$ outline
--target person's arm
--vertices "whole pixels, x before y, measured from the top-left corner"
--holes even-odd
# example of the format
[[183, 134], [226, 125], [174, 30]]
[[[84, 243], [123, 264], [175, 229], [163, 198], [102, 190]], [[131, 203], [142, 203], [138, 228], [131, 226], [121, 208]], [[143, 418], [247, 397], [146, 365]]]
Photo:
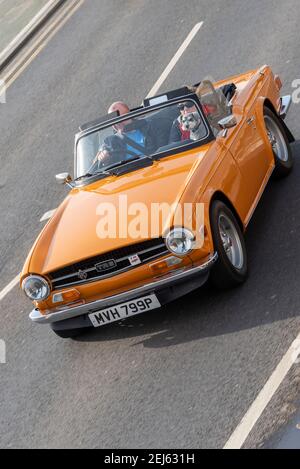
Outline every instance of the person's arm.
[[119, 155], [123, 150], [125, 153], [125, 148], [124, 144], [120, 138], [116, 135], [112, 135], [105, 138], [103, 143], [100, 147], [95, 159], [95, 161], [98, 160], [105, 163], [110, 162], [108, 163], [113, 163], [118, 160]]

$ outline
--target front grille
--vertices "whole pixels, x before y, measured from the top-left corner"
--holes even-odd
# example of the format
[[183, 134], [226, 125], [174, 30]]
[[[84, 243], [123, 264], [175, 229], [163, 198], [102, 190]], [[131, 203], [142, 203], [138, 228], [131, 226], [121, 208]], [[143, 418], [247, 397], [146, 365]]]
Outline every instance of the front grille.
[[[55, 271], [48, 273], [48, 276], [52, 283], [54, 289], [62, 288], [73, 285], [85, 283], [109, 277], [143, 264], [155, 258], [160, 257], [167, 253], [168, 251], [162, 238], [156, 238], [136, 244], [130, 245], [126, 247], [117, 249], [76, 263]], [[139, 263], [135, 264], [130, 261], [130, 257], [137, 255]]]

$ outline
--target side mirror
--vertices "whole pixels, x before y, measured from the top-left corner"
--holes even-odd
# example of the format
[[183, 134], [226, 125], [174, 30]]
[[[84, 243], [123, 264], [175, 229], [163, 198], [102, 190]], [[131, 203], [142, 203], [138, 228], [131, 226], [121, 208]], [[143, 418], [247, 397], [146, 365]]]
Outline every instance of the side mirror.
[[72, 181], [72, 179], [69, 173], [61, 173], [56, 175], [56, 181], [58, 184], [67, 185], [70, 187], [72, 187], [71, 183]]
[[224, 118], [219, 121], [218, 120], [218, 124], [222, 130], [228, 129], [233, 127], [237, 125], [237, 121], [235, 116], [232, 114]]

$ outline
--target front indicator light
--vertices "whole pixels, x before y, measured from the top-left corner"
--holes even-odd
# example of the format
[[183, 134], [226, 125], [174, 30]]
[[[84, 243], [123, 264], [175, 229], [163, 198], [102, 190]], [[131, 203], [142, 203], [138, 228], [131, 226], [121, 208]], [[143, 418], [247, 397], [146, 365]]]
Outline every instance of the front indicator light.
[[22, 288], [27, 297], [34, 301], [41, 301], [45, 300], [49, 297], [50, 293], [50, 286], [48, 282], [42, 277], [35, 275], [31, 275], [23, 280], [22, 284]]
[[172, 256], [160, 261], [156, 262], [152, 264], [149, 266], [153, 273], [155, 274], [164, 272], [169, 270], [169, 268], [182, 263], [182, 259], [179, 258], [174, 256]]
[[54, 303], [61, 303], [67, 301], [69, 302], [74, 301], [80, 298], [80, 294], [77, 290], [73, 289], [75, 290], [69, 290], [61, 293], [57, 293], [53, 294], [52, 301]]

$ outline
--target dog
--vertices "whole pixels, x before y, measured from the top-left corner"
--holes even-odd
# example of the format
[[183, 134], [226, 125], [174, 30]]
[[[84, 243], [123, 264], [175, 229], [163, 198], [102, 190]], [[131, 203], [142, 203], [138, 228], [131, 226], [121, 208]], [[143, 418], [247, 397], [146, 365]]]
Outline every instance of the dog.
[[202, 123], [200, 116], [198, 112], [192, 112], [181, 117], [181, 125], [183, 130], [186, 131], [190, 131], [190, 139], [194, 141], [198, 140], [203, 137], [203, 131], [201, 127]]

